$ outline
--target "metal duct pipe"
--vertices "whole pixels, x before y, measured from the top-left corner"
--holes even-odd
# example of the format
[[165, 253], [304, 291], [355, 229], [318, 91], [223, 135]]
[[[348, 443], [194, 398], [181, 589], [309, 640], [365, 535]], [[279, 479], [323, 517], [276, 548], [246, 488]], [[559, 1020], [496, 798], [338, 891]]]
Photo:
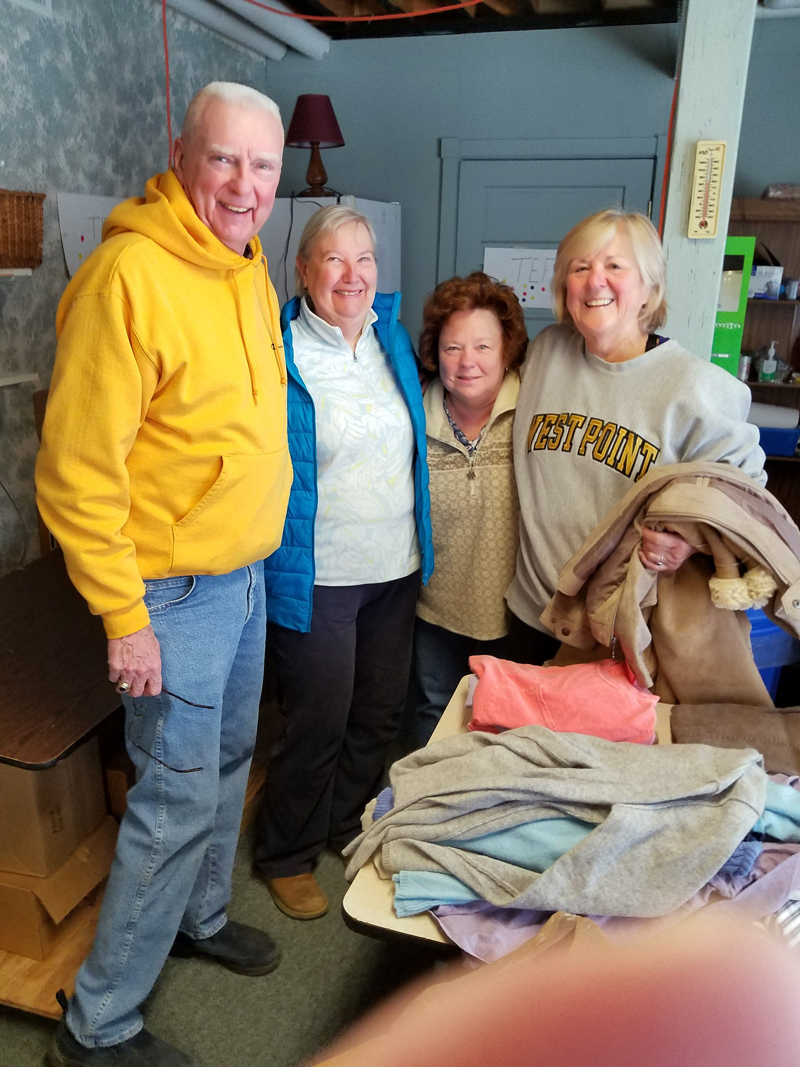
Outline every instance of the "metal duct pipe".
[[272, 37], [208, 0], [167, 0], [168, 6], [236, 43], [243, 45], [261, 56], [278, 61], [282, 59], [287, 50], [285, 45]]
[[[314, 59], [322, 59], [330, 50], [330, 38], [308, 22], [298, 19], [285, 17], [255, 6], [244, 0], [217, 0], [224, 6], [248, 22], [284, 42], [294, 49]], [[278, 0], [268, 0], [269, 4], [277, 9], [291, 13], [291, 9], [287, 7]]]

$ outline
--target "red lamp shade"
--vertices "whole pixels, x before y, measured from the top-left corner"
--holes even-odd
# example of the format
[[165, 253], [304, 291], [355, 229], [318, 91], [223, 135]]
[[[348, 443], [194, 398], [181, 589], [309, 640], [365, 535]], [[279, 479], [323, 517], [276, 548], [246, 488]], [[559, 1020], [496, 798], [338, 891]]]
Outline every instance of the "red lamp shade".
[[306, 176], [309, 187], [297, 195], [302, 196], [324, 197], [337, 195], [325, 187], [327, 176], [320, 154], [320, 149], [344, 146], [344, 141], [329, 96], [320, 94], [303, 94], [298, 97], [293, 115], [286, 136], [285, 145], [290, 147], [311, 148], [311, 156]]
[[329, 96], [320, 94], [303, 94], [298, 97], [292, 118], [286, 136], [285, 145], [290, 147], [311, 148], [316, 145], [320, 148], [339, 147], [345, 145]]

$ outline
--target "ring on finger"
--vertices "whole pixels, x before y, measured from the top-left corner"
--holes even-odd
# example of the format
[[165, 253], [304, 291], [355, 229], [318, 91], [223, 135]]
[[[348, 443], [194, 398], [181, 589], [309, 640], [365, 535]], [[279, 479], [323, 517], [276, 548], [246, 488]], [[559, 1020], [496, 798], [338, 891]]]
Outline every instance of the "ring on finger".
[[663, 555], [661, 555], [657, 563], [658, 566], [664, 566], [664, 564], [665, 560]]
[[131, 683], [126, 681], [119, 681], [116, 687], [116, 692], [121, 694], [126, 693], [131, 689]]

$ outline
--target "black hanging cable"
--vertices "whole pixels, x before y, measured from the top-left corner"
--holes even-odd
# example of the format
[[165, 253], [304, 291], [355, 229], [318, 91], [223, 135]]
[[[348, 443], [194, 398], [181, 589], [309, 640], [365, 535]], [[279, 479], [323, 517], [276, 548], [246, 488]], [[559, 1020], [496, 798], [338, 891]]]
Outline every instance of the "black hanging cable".
[[[284, 285], [288, 301], [294, 293], [290, 292], [288, 276], [288, 254], [294, 223], [294, 211], [295, 201], [299, 199], [298, 195], [293, 192], [290, 195], [290, 224], [286, 240], [282, 259], [284, 278]], [[341, 201], [343, 195], [345, 195], [333, 190], [335, 197], [337, 206]], [[278, 269], [280, 271], [280, 263]]]
[[290, 299], [290, 293], [288, 281], [288, 252], [293, 229], [294, 213], [294, 206], [296, 195], [293, 191], [290, 195], [290, 223], [287, 235], [283, 256], [284, 284], [287, 300]]

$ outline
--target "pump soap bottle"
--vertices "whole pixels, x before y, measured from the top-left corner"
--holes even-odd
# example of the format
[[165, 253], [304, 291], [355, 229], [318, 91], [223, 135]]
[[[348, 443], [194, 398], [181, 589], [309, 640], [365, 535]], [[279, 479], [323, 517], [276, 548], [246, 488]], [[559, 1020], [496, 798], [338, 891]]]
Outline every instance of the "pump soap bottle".
[[773, 340], [768, 350], [767, 357], [762, 361], [759, 373], [759, 382], [774, 382], [777, 368], [777, 358], [775, 346], [775, 341]]

